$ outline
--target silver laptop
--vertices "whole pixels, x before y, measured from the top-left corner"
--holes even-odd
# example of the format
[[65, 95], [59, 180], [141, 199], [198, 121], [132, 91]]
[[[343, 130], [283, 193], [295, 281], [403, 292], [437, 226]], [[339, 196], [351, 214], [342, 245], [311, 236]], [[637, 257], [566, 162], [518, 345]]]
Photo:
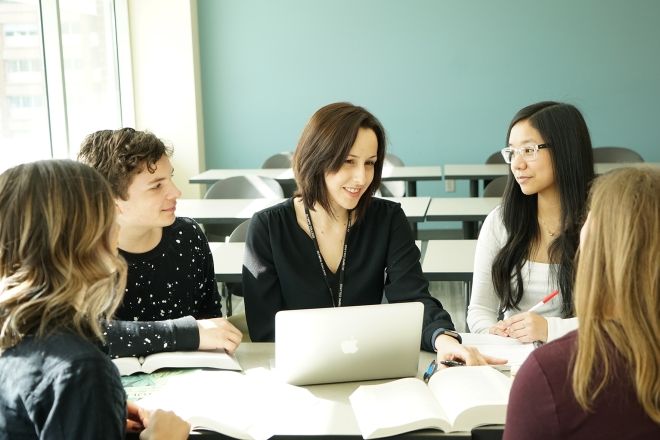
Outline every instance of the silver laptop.
[[281, 311], [275, 315], [275, 370], [286, 382], [296, 385], [304, 385], [415, 376], [417, 372], [423, 319], [423, 304], [419, 302]]

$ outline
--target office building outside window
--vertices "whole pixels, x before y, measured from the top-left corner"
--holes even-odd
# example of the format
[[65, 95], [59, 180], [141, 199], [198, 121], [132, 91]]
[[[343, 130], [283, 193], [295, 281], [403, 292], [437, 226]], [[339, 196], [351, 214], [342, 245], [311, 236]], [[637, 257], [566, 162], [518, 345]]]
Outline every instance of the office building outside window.
[[[0, 0], [0, 131], [0, 171], [22, 162], [52, 158], [72, 158], [76, 156], [80, 143], [86, 134], [101, 129], [119, 127], [130, 121], [123, 121], [119, 72], [119, 61], [130, 57], [118, 51], [117, 20], [115, 14], [118, 2], [125, 8], [126, 0]], [[119, 37], [128, 39], [128, 34]]]

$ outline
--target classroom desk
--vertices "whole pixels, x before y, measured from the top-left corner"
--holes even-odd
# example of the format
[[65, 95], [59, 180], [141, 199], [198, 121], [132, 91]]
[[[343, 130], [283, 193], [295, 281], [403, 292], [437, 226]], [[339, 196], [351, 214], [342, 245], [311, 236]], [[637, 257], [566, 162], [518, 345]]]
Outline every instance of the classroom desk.
[[[386, 382], [382, 381], [356, 382], [318, 385], [303, 387], [319, 399], [326, 403], [319, 412], [310, 415], [291, 426], [284, 428], [287, 432], [278, 433], [273, 439], [291, 439], [312, 438], [335, 439], [362, 439], [356, 421], [348, 399], [350, 395], [359, 385]], [[274, 359], [274, 343], [257, 343], [245, 342], [240, 345], [235, 355], [246, 373], [253, 368], [270, 368]], [[446, 439], [458, 439], [462, 440], [473, 439], [488, 440], [501, 439], [503, 432], [503, 425], [477, 428], [471, 432], [458, 432], [446, 434], [436, 430], [422, 430], [400, 435], [395, 438], [409, 438], [418, 440], [439, 438]], [[417, 377], [421, 378], [434, 354], [420, 351], [419, 366]], [[228, 439], [231, 438], [214, 432], [204, 431], [191, 434], [190, 439]], [[218, 398], [231, 398], [231, 396], [218, 396]], [[138, 438], [133, 435], [127, 435], [127, 438]]]
[[[442, 166], [395, 166], [383, 168], [381, 180], [386, 181], [405, 181], [407, 184], [407, 190], [406, 195], [410, 197], [415, 197], [417, 193], [416, 181], [442, 180]], [[277, 169], [266, 169], [257, 168], [253, 169], [210, 169], [189, 178], [189, 183], [212, 184], [221, 179], [237, 176], [243, 176], [256, 175], [273, 178], [281, 182], [290, 183], [294, 182], [293, 170], [289, 168]]]
[[474, 197], [466, 197], [462, 198], [432, 198], [426, 214], [426, 221], [463, 221], [464, 238], [473, 239], [477, 239], [476, 222], [483, 221], [492, 210], [501, 203], [501, 198], [497, 197], [482, 198]]
[[429, 281], [462, 281], [464, 284], [465, 312], [467, 317], [467, 308], [470, 302], [471, 287], [474, 265], [474, 257], [476, 249], [477, 240], [431, 240], [426, 243], [425, 251], [422, 262], [422, 270], [424, 274]]
[[[474, 253], [476, 246], [476, 240], [437, 240], [419, 241], [415, 242], [421, 250], [422, 271], [430, 281], [458, 281], [471, 282], [473, 269]], [[220, 282], [241, 282], [241, 277], [245, 244], [240, 242], [229, 243], [221, 242], [210, 242], [210, 248], [213, 256], [216, 280]]]
[[471, 282], [474, 266], [474, 256], [476, 248], [477, 240], [429, 240], [426, 244], [424, 251], [422, 262], [422, 270], [424, 274], [429, 281], [458, 281]]
[[[443, 166], [443, 175], [445, 180], [468, 180], [470, 185], [470, 197], [478, 197], [479, 193], [479, 180], [491, 180], [497, 177], [509, 175], [510, 164], [448, 164]], [[594, 169], [597, 175], [603, 174], [616, 168], [636, 166], [645, 166], [660, 167], [660, 163], [654, 163], [644, 162], [642, 163], [595, 163]]]
[[[245, 243], [241, 242], [210, 242], [209, 244], [213, 257], [216, 281], [227, 283], [238, 283], [242, 282], [242, 268], [243, 264]], [[226, 304], [227, 315], [232, 316], [231, 296], [231, 292], [226, 289], [222, 296], [227, 295]], [[417, 239], [416, 244], [422, 253], [424, 249], [423, 242]]]
[[[286, 199], [269, 199], [260, 198], [256, 199], [177, 199], [176, 215], [193, 218], [198, 222], [208, 224], [231, 223], [250, 219], [253, 214], [263, 209], [281, 202]], [[408, 220], [413, 223], [421, 222], [425, 220], [428, 207], [431, 201], [431, 197], [382, 197], [400, 204]]]
[[[179, 216], [192, 218], [198, 222], [204, 224], [232, 223], [236, 224], [248, 219], [252, 218], [253, 214], [263, 209], [283, 201], [285, 199], [178, 199], [176, 213]], [[417, 234], [417, 223], [425, 220], [426, 214], [430, 201], [430, 197], [384, 197], [384, 199], [394, 201], [400, 204], [410, 224], [415, 238]]]
[[[470, 300], [472, 278], [474, 263], [474, 256], [477, 240], [435, 240], [423, 241], [417, 240], [416, 244], [421, 249], [421, 260], [422, 270], [426, 278], [430, 281], [460, 281], [464, 282], [465, 314]], [[228, 283], [240, 283], [242, 279], [243, 256], [245, 244], [238, 242], [231, 243], [217, 242], [210, 242], [210, 248], [213, 256], [216, 281]], [[228, 302], [227, 311], [231, 316], [231, 309]]]

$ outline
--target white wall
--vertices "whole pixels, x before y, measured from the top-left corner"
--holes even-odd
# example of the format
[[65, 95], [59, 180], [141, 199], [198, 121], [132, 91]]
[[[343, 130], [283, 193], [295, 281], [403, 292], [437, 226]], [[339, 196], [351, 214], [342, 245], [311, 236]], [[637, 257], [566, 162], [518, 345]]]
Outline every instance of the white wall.
[[202, 186], [188, 184], [188, 178], [205, 170], [205, 154], [197, 30], [197, 0], [129, 0], [128, 7], [132, 57], [135, 112], [135, 129], [150, 131], [174, 147], [173, 165], [175, 169], [175, 182], [183, 192], [183, 198], [197, 198], [201, 196]]

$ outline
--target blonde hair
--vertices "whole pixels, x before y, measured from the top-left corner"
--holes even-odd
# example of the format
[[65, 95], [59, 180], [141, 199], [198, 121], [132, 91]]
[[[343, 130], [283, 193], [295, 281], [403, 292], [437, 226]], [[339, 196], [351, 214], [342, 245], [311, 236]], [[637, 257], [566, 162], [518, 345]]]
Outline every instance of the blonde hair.
[[[656, 422], [660, 422], [660, 293], [660, 171], [648, 167], [619, 169], [598, 178], [591, 191], [591, 209], [584, 241], [580, 248], [576, 279], [576, 311], [581, 323], [578, 335], [578, 343], [572, 378], [573, 391], [580, 406], [586, 411], [607, 383], [630, 373], [637, 398], [646, 413]], [[626, 370], [615, 371], [611, 357], [613, 348], [627, 361]]]
[[49, 160], [20, 165], [5, 171], [0, 177], [0, 286], [0, 351], [15, 345], [28, 335], [43, 336], [59, 329], [67, 329], [88, 338], [104, 339], [100, 320], [110, 318], [122, 300], [126, 277], [126, 265], [122, 258], [117, 256], [116, 244], [112, 242], [112, 229], [115, 222], [115, 206], [109, 185], [99, 173], [86, 165], [68, 160]]

